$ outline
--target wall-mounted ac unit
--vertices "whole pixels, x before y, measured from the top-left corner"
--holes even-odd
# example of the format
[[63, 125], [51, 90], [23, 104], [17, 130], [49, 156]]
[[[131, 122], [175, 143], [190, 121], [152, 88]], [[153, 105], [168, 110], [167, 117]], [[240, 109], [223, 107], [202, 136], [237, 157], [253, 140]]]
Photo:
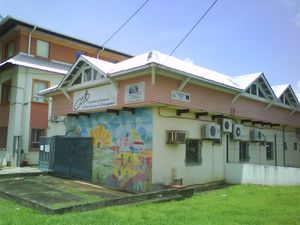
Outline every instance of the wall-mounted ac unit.
[[166, 133], [166, 144], [185, 144], [186, 142], [187, 135], [187, 131], [171, 130], [167, 130]]
[[65, 116], [52, 115], [51, 118], [51, 122], [63, 122], [65, 120]]
[[232, 139], [233, 140], [242, 140], [243, 130], [243, 128], [244, 130], [243, 125], [239, 124], [233, 124]]
[[222, 132], [225, 133], [231, 133], [232, 131], [232, 120], [230, 119], [225, 118], [221, 119], [219, 123], [221, 127]]
[[214, 139], [212, 140], [220, 139], [221, 137], [220, 129], [220, 125], [212, 123], [211, 124], [207, 124], [203, 126], [202, 134], [202, 138], [205, 139]]
[[251, 129], [250, 136], [251, 141], [256, 142], [261, 142], [265, 140], [264, 135], [262, 131], [258, 129], [253, 129], [252, 131]]

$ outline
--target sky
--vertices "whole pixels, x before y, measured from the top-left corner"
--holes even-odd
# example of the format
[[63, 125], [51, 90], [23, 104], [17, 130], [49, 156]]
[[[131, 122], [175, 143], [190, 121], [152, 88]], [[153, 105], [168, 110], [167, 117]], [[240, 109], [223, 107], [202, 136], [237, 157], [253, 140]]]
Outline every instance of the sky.
[[[300, 99], [300, 0], [219, 0], [213, 8], [175, 52], [173, 56], [229, 76], [236, 76], [262, 71], [271, 85], [290, 84]], [[101, 45], [141, 6], [145, 0], [22, 0], [0, 0], [0, 14], [4, 17], [8, 15], [49, 29]], [[111, 41], [107, 43], [106, 47], [133, 55], [137, 55], [152, 50], [157, 50], [168, 55], [215, 0], [150, 0], [145, 6]]]

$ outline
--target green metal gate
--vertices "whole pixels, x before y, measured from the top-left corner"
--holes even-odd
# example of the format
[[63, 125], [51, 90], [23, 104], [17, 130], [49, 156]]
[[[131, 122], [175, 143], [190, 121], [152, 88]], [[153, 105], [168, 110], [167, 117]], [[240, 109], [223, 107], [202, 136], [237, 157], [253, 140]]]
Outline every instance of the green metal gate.
[[[50, 146], [48, 147], [40, 147], [48, 150], [47, 151], [40, 151], [40, 163], [40, 167], [49, 168], [49, 170], [53, 170], [55, 174], [68, 177], [84, 179], [91, 180], [92, 160], [92, 138], [84, 137], [77, 137], [57, 136], [53, 136], [49, 142], [49, 140], [42, 141]], [[41, 157], [41, 152], [43, 153]]]

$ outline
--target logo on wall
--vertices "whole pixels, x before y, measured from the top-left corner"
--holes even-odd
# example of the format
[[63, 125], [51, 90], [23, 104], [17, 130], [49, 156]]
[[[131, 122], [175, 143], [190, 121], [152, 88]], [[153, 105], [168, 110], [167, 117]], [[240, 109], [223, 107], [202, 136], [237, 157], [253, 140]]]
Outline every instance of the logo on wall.
[[143, 102], [145, 99], [145, 83], [143, 82], [139, 83], [138, 83], [127, 85], [125, 87], [125, 103]]
[[189, 102], [190, 102], [190, 94], [188, 93], [178, 91], [174, 90], [172, 90], [171, 93], [171, 99], [180, 101]]
[[106, 86], [102, 86], [84, 90], [80, 91], [74, 92], [73, 101], [73, 110], [75, 111], [92, 109], [108, 107], [117, 105], [117, 92], [115, 88], [111, 85], [104, 85]]

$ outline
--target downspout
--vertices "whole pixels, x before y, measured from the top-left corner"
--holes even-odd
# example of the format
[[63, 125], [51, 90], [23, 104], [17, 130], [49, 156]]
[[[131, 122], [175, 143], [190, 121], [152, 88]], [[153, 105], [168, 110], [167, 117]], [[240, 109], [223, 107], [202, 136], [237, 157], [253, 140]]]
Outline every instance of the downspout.
[[28, 48], [27, 55], [30, 55], [31, 49], [31, 41], [32, 37], [31, 39], [32, 33], [36, 30], [36, 26], [34, 26], [34, 27], [30, 32], [28, 38]]
[[2, 42], [0, 42], [0, 64], [2, 61]]
[[104, 51], [104, 47], [101, 48], [103, 49], [98, 50], [96, 56], [97, 59], [99, 59], [100, 53]]
[[285, 163], [286, 165], [285, 154], [286, 149], [287, 145], [286, 147], [285, 136], [285, 127], [284, 125], [282, 130], [283, 140], [283, 166], [286, 166]]

